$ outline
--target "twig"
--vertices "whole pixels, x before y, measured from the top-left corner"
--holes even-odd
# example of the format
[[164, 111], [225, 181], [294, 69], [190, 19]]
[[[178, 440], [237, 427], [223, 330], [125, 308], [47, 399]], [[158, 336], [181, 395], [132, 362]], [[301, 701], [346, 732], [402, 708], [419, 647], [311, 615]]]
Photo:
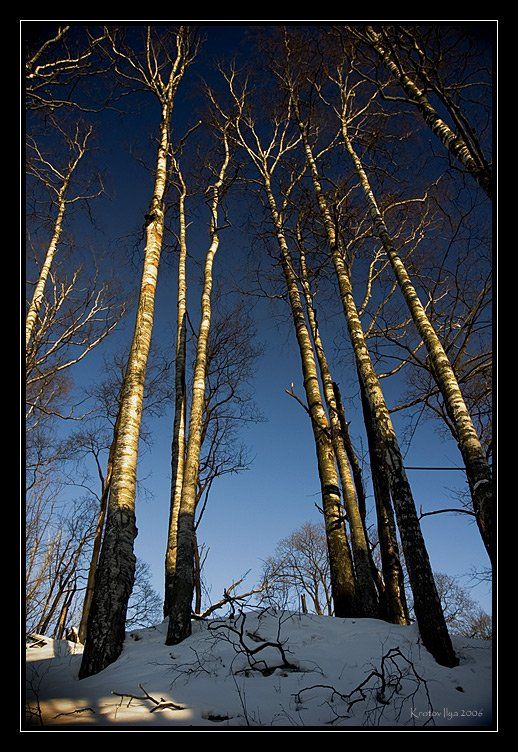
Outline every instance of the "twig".
[[82, 713], [88, 711], [89, 711], [94, 714], [95, 714], [95, 710], [94, 710], [90, 707], [86, 707], [82, 708], [79, 708], [72, 711], [59, 713], [53, 717], [56, 719], [63, 716], [67, 716]]
[[144, 692], [144, 696], [139, 696], [128, 693], [121, 693], [114, 691], [110, 693], [121, 698], [127, 697], [131, 699], [142, 700], [148, 700], [154, 703], [155, 707], [151, 708], [149, 712], [154, 712], [158, 710], [168, 709], [177, 710], [185, 710], [186, 706], [179, 705], [171, 701], [167, 701], [162, 697], [158, 700], [150, 695], [140, 683], [139, 688]]

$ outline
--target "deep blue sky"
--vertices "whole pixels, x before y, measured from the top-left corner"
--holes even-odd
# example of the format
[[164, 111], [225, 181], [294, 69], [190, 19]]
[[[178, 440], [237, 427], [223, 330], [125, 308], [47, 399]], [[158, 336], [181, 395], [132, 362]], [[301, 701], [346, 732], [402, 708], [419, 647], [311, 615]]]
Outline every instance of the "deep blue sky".
[[[307, 520], [318, 520], [319, 486], [311, 428], [305, 412], [283, 392], [293, 382], [302, 394], [300, 361], [287, 311], [282, 303], [254, 300], [253, 313], [264, 352], [258, 361], [251, 387], [266, 422], [248, 427], [242, 435], [255, 458], [248, 472], [216, 481], [198, 536], [210, 549], [204, 574], [215, 598], [232, 581], [251, 568], [250, 583], [258, 576], [262, 560], [272, 553], [277, 542]], [[95, 228], [79, 215], [67, 227], [75, 236], [76, 252], [88, 260], [92, 251], [106, 269], [113, 268], [126, 290], [137, 290], [142, 250], [135, 254], [135, 235], [141, 228], [151, 193], [151, 175], [128, 154], [132, 146], [152, 164], [154, 151], [151, 139], [156, 133], [158, 106], [150, 95], [139, 96], [123, 102], [127, 112], [108, 111], [94, 117], [97, 125], [95, 162], [106, 170], [107, 197], [92, 204]], [[149, 420], [154, 446], [140, 455], [139, 474], [153, 498], [142, 497], [138, 500], [136, 553], [150, 564], [156, 589], [162, 592], [163, 560], [166, 540], [170, 476], [171, 408], [160, 419]], [[468, 516], [440, 515], [424, 519], [422, 525], [434, 570], [464, 576], [473, 568], [482, 569], [488, 561], [476, 527]], [[180, 135], [198, 119], [197, 106], [201, 76], [214, 81], [213, 58], [247, 57], [249, 44], [247, 26], [216, 25], [204, 28], [205, 42], [200, 55], [183, 80], [175, 106], [174, 135]], [[261, 250], [244, 226], [248, 207], [239, 199], [231, 204], [233, 227], [223, 233], [215, 264], [215, 281], [222, 290], [231, 290], [246, 278], [247, 259]], [[436, 431], [436, 423], [421, 421], [406, 457], [406, 465], [461, 466], [461, 457], [454, 442]], [[158, 284], [154, 340], [166, 349], [172, 348], [175, 323], [175, 258], [166, 246]], [[427, 511], [453, 505], [447, 490], [463, 485], [463, 472], [409, 472], [417, 506]], [[74, 372], [78, 391], [98, 379], [102, 360], [113, 349], [127, 348], [134, 321], [133, 308], [118, 332]], [[363, 435], [359, 396], [346, 359], [335, 359], [334, 376], [341, 385], [353, 437], [358, 444]], [[201, 262], [206, 249], [207, 225], [198, 215], [188, 233], [191, 257]], [[200, 268], [189, 261], [189, 308], [192, 319], [197, 320]], [[320, 317], [330, 352], [343, 333], [342, 323]], [[490, 610], [490, 595], [485, 585], [478, 585], [472, 592], [486, 610]], [[398, 398], [398, 379], [384, 384], [390, 405]], [[405, 427], [404, 414], [395, 415], [396, 430]]]

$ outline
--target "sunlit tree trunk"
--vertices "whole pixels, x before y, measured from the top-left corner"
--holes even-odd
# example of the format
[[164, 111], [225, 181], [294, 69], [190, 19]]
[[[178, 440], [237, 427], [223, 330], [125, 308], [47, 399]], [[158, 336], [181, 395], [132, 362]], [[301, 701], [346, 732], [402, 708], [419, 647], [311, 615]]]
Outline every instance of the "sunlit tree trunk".
[[55, 639], [59, 640], [63, 639], [70, 607], [76, 591], [76, 584], [75, 582], [65, 597], [62, 605], [56, 626], [55, 633]]
[[356, 613], [360, 616], [375, 618], [379, 615], [378, 600], [370, 560], [369, 548], [356, 494], [356, 490], [351, 471], [345, 446], [332, 377], [320, 334], [307, 272], [305, 254], [299, 242], [301, 280], [309, 323], [318, 363], [324, 394], [329, 416], [332, 443], [339, 471], [347, 518], [349, 525], [356, 582]]
[[163, 201], [166, 183], [171, 103], [163, 104], [154, 188], [147, 219], [144, 261], [134, 333], [123, 383], [117, 433], [104, 536], [95, 577], [95, 585], [88, 621], [86, 642], [79, 677], [84, 678], [100, 671], [115, 660], [120, 654], [124, 640], [127, 605], [133, 586], [136, 561], [133, 546], [137, 531], [135, 515], [136, 472], [145, 378], [152, 333], [155, 297], [164, 223]]
[[265, 178], [265, 188], [273, 222], [281, 254], [282, 267], [288, 291], [290, 303], [301, 359], [304, 378], [304, 385], [315, 441], [330, 565], [332, 594], [335, 616], [344, 617], [355, 615], [356, 604], [354, 572], [340, 504], [340, 492], [333, 447], [319, 385], [317, 368], [310, 335], [306, 321], [291, 257], [284, 233], [282, 223], [271, 186]]
[[[28, 146], [31, 157], [28, 169], [50, 192], [54, 197], [53, 202], [56, 208], [56, 218], [54, 222], [52, 235], [28, 308], [26, 316], [26, 360], [28, 365], [31, 360], [31, 349], [30, 345], [36, 323], [44, 298], [46, 285], [52, 268], [59, 241], [62, 235], [63, 223], [67, 203], [74, 203], [82, 199], [91, 199], [102, 192], [102, 186], [98, 193], [88, 196], [81, 196], [69, 197], [69, 188], [74, 175], [87, 151], [88, 142], [92, 133], [92, 127], [86, 127], [83, 133], [78, 123], [72, 135], [65, 136], [70, 155], [68, 163], [65, 169], [61, 171], [56, 167], [43, 155], [34, 139], [29, 137]], [[59, 131], [64, 134], [63, 130], [58, 126]], [[46, 177], [45, 172], [51, 177]], [[54, 183], [57, 177], [58, 183]], [[41, 172], [40, 167], [44, 168]]]
[[46, 253], [44, 262], [41, 268], [39, 275], [27, 313], [26, 320], [26, 349], [28, 350], [35, 324], [43, 301], [45, 288], [47, 281], [54, 259], [59, 240], [61, 236], [66, 204], [65, 199], [65, 194], [67, 183], [65, 183], [59, 193], [57, 205], [58, 209], [57, 216], [54, 225], [53, 234]]
[[492, 475], [489, 464], [462, 394], [457, 378], [447, 355], [435, 330], [429, 319], [403, 262], [396, 250], [370, 185], [369, 179], [349, 137], [345, 120], [342, 120], [342, 131], [345, 147], [353, 162], [369, 207], [376, 231], [389, 260], [413, 320], [428, 352], [432, 375], [436, 382], [442, 395], [447, 412], [455, 431], [459, 448], [465, 464], [467, 477], [473, 501], [473, 506], [480, 533], [489, 556], [493, 561], [494, 551], [492, 532], [493, 516]]
[[491, 172], [488, 166], [480, 163], [473, 155], [468, 145], [463, 138], [452, 130], [444, 121], [430, 102], [425, 92], [417, 84], [396, 62], [381, 35], [370, 26], [366, 26], [366, 36], [372, 46], [391, 74], [398, 82], [412, 103], [416, 105], [427, 124], [453, 157], [462, 163], [466, 170], [471, 173], [488, 196], [492, 198], [493, 189]]
[[328, 238], [332, 259], [336, 274], [343, 308], [358, 370], [373, 417], [377, 435], [384, 452], [383, 466], [388, 478], [391, 494], [395, 509], [414, 601], [416, 618], [424, 645], [440, 664], [450, 666], [457, 665], [458, 661], [455, 655], [448, 632], [435, 583], [425, 543], [422, 534], [410, 486], [407, 478], [399, 445], [379, 381], [371, 360], [354, 297], [348, 271], [340, 250], [333, 220], [323, 191], [319, 173], [309, 140], [306, 126], [301, 117], [298, 102], [295, 98], [294, 107], [303, 142], [304, 150], [321, 214]]
[[170, 510], [165, 565], [165, 581], [164, 618], [169, 615], [171, 607], [171, 596], [176, 563], [177, 547], [178, 519], [182, 492], [185, 457], [186, 382], [186, 294], [187, 290], [186, 273], [187, 244], [186, 237], [186, 219], [185, 210], [186, 186], [179, 168], [177, 172], [180, 183], [179, 206], [179, 253], [177, 287], [177, 331], [175, 357], [175, 402], [172, 447], [172, 468]]
[[213, 193], [210, 224], [211, 242], [205, 261], [203, 286], [201, 298], [201, 319], [198, 333], [186, 454], [180, 507], [178, 517], [176, 561], [170, 596], [169, 626], [166, 641], [167, 645], [176, 644], [190, 635], [194, 580], [195, 515], [202, 435], [206, 380], [207, 348], [211, 322], [211, 299], [214, 258], [219, 246], [218, 218], [219, 200], [230, 158], [227, 132], [223, 131], [225, 155], [217, 180], [211, 188]]

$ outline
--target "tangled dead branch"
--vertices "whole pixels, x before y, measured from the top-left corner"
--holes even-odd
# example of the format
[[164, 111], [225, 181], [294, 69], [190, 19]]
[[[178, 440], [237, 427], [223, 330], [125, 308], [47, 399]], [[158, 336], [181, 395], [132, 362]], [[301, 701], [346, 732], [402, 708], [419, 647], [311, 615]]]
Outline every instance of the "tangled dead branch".
[[[292, 695], [296, 705], [302, 705], [304, 693], [319, 689], [330, 690], [331, 694], [325, 702], [333, 713], [333, 718], [329, 722], [331, 726], [350, 717], [352, 708], [358, 703], [365, 702], [367, 704], [364, 714], [364, 725], [379, 725], [386, 708], [392, 704], [395, 710], [394, 717], [395, 722], [399, 723], [404, 707], [410, 708], [409, 718], [415, 726], [415, 698], [424, 689], [427, 707], [425, 713], [420, 713], [419, 717], [428, 718], [423, 725], [434, 725], [433, 708], [426, 680], [418, 672], [412, 660], [403, 653], [399, 647], [395, 647], [383, 654], [379, 667], [374, 667], [362, 682], [349, 692], [341, 692], [332, 685], [316, 684], [304, 688]], [[336, 700], [344, 702], [346, 712], [337, 710]], [[404, 683], [413, 685], [412, 691], [404, 692]]]

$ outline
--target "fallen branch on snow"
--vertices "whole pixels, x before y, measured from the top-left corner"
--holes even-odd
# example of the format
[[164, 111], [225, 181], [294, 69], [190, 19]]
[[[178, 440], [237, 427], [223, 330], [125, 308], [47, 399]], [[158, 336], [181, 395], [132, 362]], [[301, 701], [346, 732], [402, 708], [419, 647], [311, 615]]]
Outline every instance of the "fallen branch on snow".
[[148, 693], [140, 683], [139, 686], [145, 696], [139, 696], [128, 693], [120, 693], [113, 690], [111, 694], [121, 697], [122, 699], [126, 697], [129, 698], [128, 707], [133, 699], [145, 701], [147, 700], [153, 702], [155, 706], [149, 709], [151, 713], [160, 710], [168, 709], [173, 710], [185, 710], [186, 706], [180, 705], [171, 701], [167, 701], [162, 696], [159, 701]]
[[94, 714], [95, 714], [95, 710], [94, 710], [90, 707], [86, 707], [82, 708], [79, 708], [72, 711], [59, 713], [53, 717], [56, 719], [63, 716], [68, 716], [76, 714], [78, 714], [89, 711], [90, 712]]

